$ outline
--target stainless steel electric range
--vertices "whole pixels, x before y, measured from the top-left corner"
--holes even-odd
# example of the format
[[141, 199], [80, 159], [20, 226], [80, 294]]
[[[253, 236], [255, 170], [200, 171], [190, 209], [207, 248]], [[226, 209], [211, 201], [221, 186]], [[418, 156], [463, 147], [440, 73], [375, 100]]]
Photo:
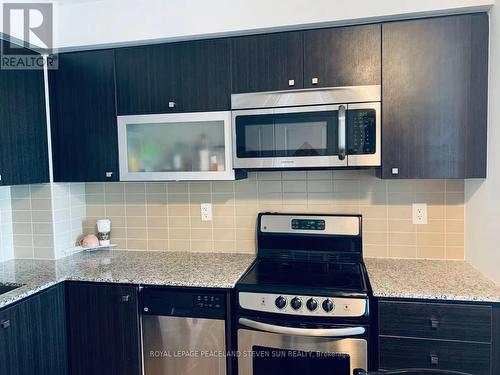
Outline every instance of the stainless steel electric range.
[[260, 213], [257, 222], [258, 258], [236, 285], [237, 302], [236, 317], [237, 321], [238, 375], [266, 375], [270, 374], [305, 375], [323, 373], [334, 375], [351, 375], [355, 369], [367, 369], [370, 334], [369, 313], [369, 286], [362, 255], [362, 218], [358, 215], [325, 215]]

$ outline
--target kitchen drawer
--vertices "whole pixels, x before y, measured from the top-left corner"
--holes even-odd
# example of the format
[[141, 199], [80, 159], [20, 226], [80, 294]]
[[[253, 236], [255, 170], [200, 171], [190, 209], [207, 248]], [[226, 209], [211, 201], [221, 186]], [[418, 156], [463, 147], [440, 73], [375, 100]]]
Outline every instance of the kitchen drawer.
[[490, 375], [490, 363], [491, 345], [482, 343], [472, 343], [419, 339], [415, 339], [391, 337], [380, 337], [380, 368], [385, 370], [401, 368], [433, 368], [437, 369], [461, 371], [471, 373], [475, 375]]
[[379, 313], [380, 335], [455, 340], [483, 342], [490, 343], [491, 337], [492, 311], [490, 306], [478, 306], [409, 302], [388, 302], [382, 301], [379, 305]]

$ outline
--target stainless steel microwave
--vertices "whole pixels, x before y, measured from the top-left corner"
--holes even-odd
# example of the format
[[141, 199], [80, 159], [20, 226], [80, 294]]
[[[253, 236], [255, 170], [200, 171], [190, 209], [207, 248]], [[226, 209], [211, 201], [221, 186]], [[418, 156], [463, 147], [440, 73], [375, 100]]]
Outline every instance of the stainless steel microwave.
[[238, 94], [232, 94], [232, 121], [233, 167], [237, 169], [270, 169], [361, 167], [381, 166], [381, 134], [380, 113], [381, 88], [378, 84], [371, 86], [359, 86]]

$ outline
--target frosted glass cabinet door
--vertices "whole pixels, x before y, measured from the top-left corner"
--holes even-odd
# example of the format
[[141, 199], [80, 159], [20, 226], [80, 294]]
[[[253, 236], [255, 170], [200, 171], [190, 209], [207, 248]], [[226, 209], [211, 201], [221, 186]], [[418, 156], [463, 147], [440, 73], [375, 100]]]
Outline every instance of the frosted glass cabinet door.
[[121, 181], [172, 180], [228, 180], [235, 179], [231, 161], [230, 120], [230, 112], [211, 112], [209, 113], [187, 113], [156, 115], [124, 116], [118, 116], [118, 127], [120, 170]]

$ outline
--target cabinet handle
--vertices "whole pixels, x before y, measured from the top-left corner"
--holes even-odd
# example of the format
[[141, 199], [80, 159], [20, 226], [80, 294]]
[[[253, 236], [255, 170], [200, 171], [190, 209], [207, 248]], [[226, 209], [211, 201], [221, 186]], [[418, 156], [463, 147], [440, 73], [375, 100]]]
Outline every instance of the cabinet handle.
[[430, 320], [431, 328], [431, 329], [436, 330], [438, 329], [439, 325], [439, 320], [437, 318], [433, 317], [432, 316]]
[[129, 302], [130, 298], [130, 295], [123, 295], [121, 298], [122, 302]]
[[176, 105], [177, 104], [173, 101], [171, 101], [168, 103], [168, 107], [170, 108], [174, 108]]
[[315, 77], [311, 80], [312, 85], [317, 85], [319, 82], [319, 78]]
[[394, 175], [398, 175], [399, 173], [399, 169], [394, 167], [391, 169], [391, 174]]
[[11, 324], [10, 325], [10, 320], [5, 320], [0, 323], [0, 327], [3, 329], [5, 329], [9, 328]]
[[288, 81], [288, 86], [291, 87], [295, 86], [295, 80], [291, 79]]
[[430, 362], [431, 366], [438, 366], [439, 364], [439, 358], [437, 354], [435, 353], [431, 353], [430, 356]]
[[0, 173], [0, 183], [2, 180], [2, 175]]
[[111, 178], [113, 174], [114, 173], [109, 171], [105, 173], [106, 178]]

